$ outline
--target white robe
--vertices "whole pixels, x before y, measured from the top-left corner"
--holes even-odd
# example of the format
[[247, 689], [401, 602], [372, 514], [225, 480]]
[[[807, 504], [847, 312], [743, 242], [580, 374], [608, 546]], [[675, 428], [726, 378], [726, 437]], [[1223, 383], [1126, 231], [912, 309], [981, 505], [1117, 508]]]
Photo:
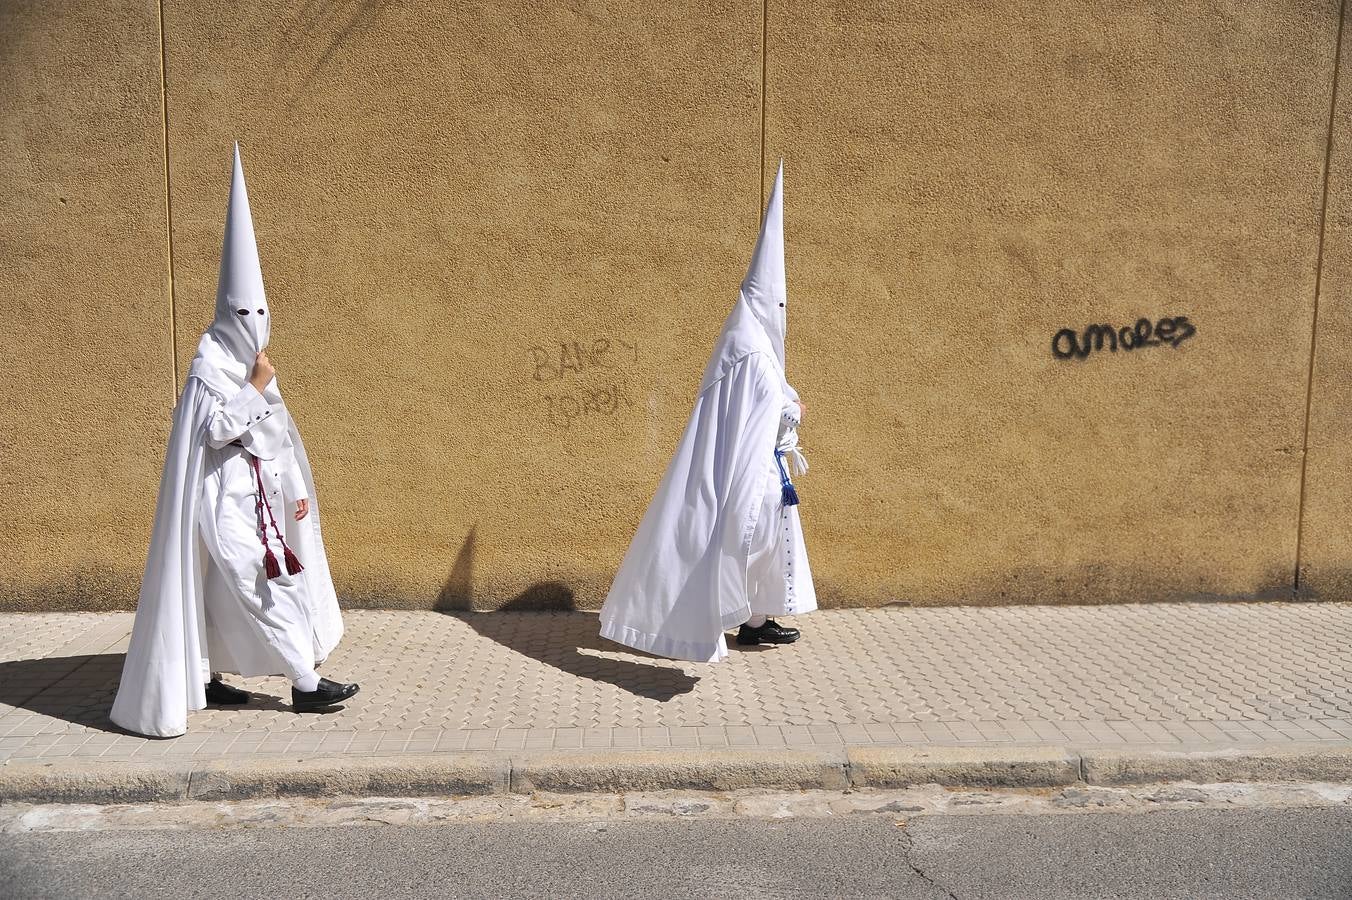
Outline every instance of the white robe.
[[797, 505], [784, 505], [776, 449], [806, 469], [797, 447], [798, 395], [786, 380], [784, 345], [787, 323], [783, 219], [783, 167], [781, 162], [748, 271], [711, 356], [686, 429], [618, 571], [600, 614], [601, 636], [644, 652], [698, 662], [716, 662], [727, 656], [725, 630], [744, 623], [753, 615], [788, 615], [814, 611], [816, 602]]
[[[817, 604], [801, 523], [799, 505], [784, 505], [779, 465], [773, 461], [769, 464], [770, 474], [769, 483], [762, 496], [762, 507], [750, 547], [747, 578], [750, 611], [752, 616], [793, 616], [815, 611]], [[797, 430], [801, 422], [801, 412], [796, 401], [786, 397], [778, 425], [778, 438], [775, 449], [785, 455], [784, 465], [790, 466], [797, 455]]]
[[[724, 632], [755, 615], [802, 614], [817, 608], [797, 506], [784, 506], [775, 449], [796, 447], [796, 396], [788, 386], [769, 343], [750, 327], [740, 305], [729, 318], [682, 438], [618, 571], [600, 615], [602, 637], [645, 652], [695, 662], [717, 662], [728, 654]], [[780, 430], [791, 405], [795, 413], [792, 426]]]
[[[111, 718], [117, 725], [142, 735], [173, 736], [185, 733], [188, 711], [205, 708], [204, 685], [212, 671], [294, 677], [324, 659], [339, 642], [344, 629], [323, 546], [314, 482], [301, 437], [272, 382], [262, 396], [247, 383], [247, 371], [206, 334], [175, 412], [158, 499], [152, 536], [131, 639]], [[263, 573], [263, 545], [257, 526], [254, 482], [246, 447], [258, 454], [274, 516], [304, 568], [301, 573], [269, 581]], [[303, 497], [310, 499], [310, 514], [299, 522], [293, 520], [294, 501]], [[280, 561], [283, 553], [269, 527], [269, 542]]]
[[209, 660], [213, 670], [246, 676], [283, 675], [295, 681], [313, 672], [318, 652], [303, 572], [293, 576], [283, 571], [280, 577], [268, 580], [261, 565], [264, 540], [280, 562], [285, 550], [270, 526], [260, 534], [257, 504], [258, 489], [250, 455], [238, 441], [246, 432], [272, 426], [272, 458], [260, 459], [259, 473], [272, 513], [278, 527], [303, 564], [314, 554], [308, 524], [296, 521], [292, 513], [298, 500], [309, 498], [309, 490], [297, 462], [285, 407], [275, 411], [264, 397], [247, 384], [228, 400], [207, 389], [214, 409], [207, 426], [208, 438], [199, 524], [204, 542], [213, 563], [203, 573]]

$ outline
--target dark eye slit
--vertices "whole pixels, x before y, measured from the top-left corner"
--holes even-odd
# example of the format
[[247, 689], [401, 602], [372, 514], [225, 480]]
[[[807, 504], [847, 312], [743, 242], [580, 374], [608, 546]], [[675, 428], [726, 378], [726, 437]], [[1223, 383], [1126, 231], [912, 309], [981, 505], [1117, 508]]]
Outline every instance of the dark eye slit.
[[238, 315], [244, 316], [249, 314], [249, 310], [245, 309], [241, 309], [237, 310]]

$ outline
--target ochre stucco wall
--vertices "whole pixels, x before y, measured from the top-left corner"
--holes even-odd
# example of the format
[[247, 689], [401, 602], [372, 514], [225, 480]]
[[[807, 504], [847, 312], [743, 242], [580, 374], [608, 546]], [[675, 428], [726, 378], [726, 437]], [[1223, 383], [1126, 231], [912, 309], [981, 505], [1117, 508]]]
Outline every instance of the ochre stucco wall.
[[158, 14], [154, 2], [92, 4], [72, 2], [0, 3], [0, 283], [0, 341], [6, 368], [0, 379], [0, 608], [33, 609], [130, 604], [139, 585], [175, 390], [170, 321]]
[[[767, 150], [791, 160], [793, 365], [801, 392], [818, 400], [812, 441], [823, 495], [810, 509], [820, 577], [850, 596], [975, 602], [1241, 597], [1289, 591], [1293, 579], [1303, 420], [1322, 178], [1338, 16], [1337, 4], [971, 3], [940, 9], [919, 1], [868, 8], [794, 1], [769, 4]], [[1056, 360], [1049, 343], [1059, 329], [1187, 316], [1197, 333], [1179, 345]]]
[[[7, 181], [0, 266], [18, 288], [0, 332], [32, 377], [4, 385], [0, 607], [129, 606], [140, 571], [172, 396], [211, 313], [232, 140], [241, 144], [274, 320], [272, 354], [317, 470], [333, 570], [347, 603], [404, 606], [598, 605], [684, 423], [701, 370], [752, 249], [762, 191], [781, 155], [786, 160], [791, 376], [811, 407], [803, 435], [814, 469], [799, 485], [818, 588], [829, 604], [1080, 602], [1292, 595], [1299, 532], [1310, 584], [1352, 555], [1335, 514], [1352, 485], [1338, 480], [1342, 382], [1352, 363], [1335, 355], [1346, 264], [1332, 249], [1345, 229], [1347, 114], [1337, 120], [1311, 436], [1304, 526], [1300, 527], [1301, 464], [1338, 10], [1336, 3], [1046, 4], [844, 4], [732, 3], [505, 4], [452, 13], [378, 3], [218, 6], [164, 0], [165, 103], [161, 105], [159, 13], [142, 5], [87, 23], [69, 5], [4, 13], [2, 66], [20, 90], [0, 100]], [[1051, 353], [1057, 330], [1183, 316], [1197, 332], [1183, 343], [1062, 360]], [[65, 180], [84, 204], [76, 218], [47, 196]], [[173, 248], [173, 312], [165, 220], [165, 122]]]
[[[1352, 102], [1346, 81], [1342, 78], [1331, 125], [1332, 138], [1319, 297], [1318, 325], [1313, 357], [1307, 465], [1301, 535], [1299, 594], [1308, 599], [1352, 599]], [[1344, 26], [1341, 65], [1345, 74], [1352, 52], [1352, 33]]]

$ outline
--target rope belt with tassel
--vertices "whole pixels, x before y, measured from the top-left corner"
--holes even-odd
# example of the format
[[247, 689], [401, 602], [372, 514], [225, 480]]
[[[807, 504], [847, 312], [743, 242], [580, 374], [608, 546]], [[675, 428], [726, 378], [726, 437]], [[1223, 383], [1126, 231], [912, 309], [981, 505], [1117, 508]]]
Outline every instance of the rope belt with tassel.
[[[775, 458], [779, 471], [781, 483], [782, 499], [783, 506], [797, 506], [800, 501], [797, 491], [790, 478], [785, 462], [786, 451], [775, 449]], [[801, 456], [795, 448], [792, 452], [801, 460]]]
[[[264, 566], [267, 579], [274, 579], [280, 577], [281, 571], [278, 561], [267, 540], [267, 529], [269, 522], [283, 550], [287, 573], [293, 576], [303, 571], [303, 566], [298, 558], [286, 543], [274, 515], [267, 497], [258, 457], [248, 454], [255, 477], [257, 489], [256, 512], [259, 524], [259, 536], [264, 549]], [[267, 518], [265, 522], [264, 515], [265, 511]]]

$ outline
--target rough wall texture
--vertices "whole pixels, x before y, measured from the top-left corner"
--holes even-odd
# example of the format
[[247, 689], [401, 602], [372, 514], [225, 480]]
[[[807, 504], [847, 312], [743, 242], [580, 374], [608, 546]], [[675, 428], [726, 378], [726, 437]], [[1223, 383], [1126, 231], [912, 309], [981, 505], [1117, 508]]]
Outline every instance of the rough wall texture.
[[[1318, 326], [1314, 344], [1300, 560], [1299, 595], [1311, 599], [1352, 597], [1352, 363], [1352, 98], [1342, 77], [1330, 126], [1329, 176], [1319, 295]], [[1340, 70], [1345, 77], [1352, 37], [1344, 22]]]
[[0, 283], [4, 292], [0, 329], [7, 369], [0, 379], [0, 607], [23, 609], [122, 606], [135, 602], [175, 394], [166, 223], [158, 13], [153, 2], [93, 4], [72, 2], [0, 3]]
[[[827, 490], [812, 510], [818, 572], [832, 584], [860, 586], [863, 596], [984, 602], [1257, 595], [1290, 589], [1293, 580], [1303, 424], [1321, 194], [1338, 13], [1334, 4], [976, 3], [946, 7], [920, 2], [862, 9], [794, 1], [771, 4], [768, 20], [767, 150], [793, 163], [793, 355], [801, 392], [819, 398], [813, 444]], [[1058, 360], [1050, 343], [1060, 328], [1119, 327], [1183, 316], [1197, 332], [1182, 342]]]
[[[0, 332], [20, 374], [0, 386], [0, 607], [123, 606], [134, 602], [172, 399], [211, 311], [232, 140], [240, 140], [274, 319], [274, 357], [317, 470], [334, 573], [349, 604], [408, 606], [598, 605], [679, 434], [708, 351], [751, 252], [762, 191], [781, 155], [787, 162], [791, 376], [809, 404], [804, 518], [821, 593], [830, 604], [1076, 602], [1292, 595], [1298, 548], [1311, 596], [1352, 596], [1352, 540], [1338, 520], [1352, 482], [1340, 475], [1352, 358], [1337, 347], [1352, 325], [1346, 252], [1352, 119], [1338, 106], [1313, 385], [1311, 349], [1340, 7], [1334, 2], [1094, 5], [1086, 2], [935, 4], [706, 3], [508, 3], [447, 13], [394, 2], [221, 6], [164, 0], [164, 45], [154, 4], [91, 15], [74, 3], [0, 7], [0, 96], [1, 271], [12, 288]], [[1063, 360], [1053, 350], [1096, 324], [1104, 349]], [[1126, 350], [1140, 319], [1169, 340]], [[172, 211], [172, 296], [164, 210]], [[1309, 398], [1311, 456], [1301, 468]]]

